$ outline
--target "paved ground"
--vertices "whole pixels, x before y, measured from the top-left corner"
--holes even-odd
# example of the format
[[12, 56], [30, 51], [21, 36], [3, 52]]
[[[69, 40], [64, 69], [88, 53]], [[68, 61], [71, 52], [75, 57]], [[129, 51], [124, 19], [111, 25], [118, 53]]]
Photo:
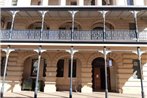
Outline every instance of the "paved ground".
[[[83, 93], [73, 92], [73, 98], [105, 98], [105, 93], [103, 92], [99, 92], [87, 93]], [[38, 98], [68, 98], [69, 94], [68, 92], [61, 92], [51, 93], [47, 93], [39, 92], [38, 94]], [[34, 93], [33, 92], [21, 91], [23, 92], [13, 93], [6, 93], [4, 94], [4, 98], [33, 98]], [[115, 93], [110, 93], [108, 94], [109, 98], [141, 98], [141, 96], [139, 95], [123, 94]], [[145, 97], [146, 98], [147, 98], [147, 96]]]

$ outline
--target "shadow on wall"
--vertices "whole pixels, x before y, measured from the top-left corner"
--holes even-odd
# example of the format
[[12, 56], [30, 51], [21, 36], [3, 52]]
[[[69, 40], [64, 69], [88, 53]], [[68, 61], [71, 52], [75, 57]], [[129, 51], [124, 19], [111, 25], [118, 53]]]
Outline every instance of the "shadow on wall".
[[[140, 85], [140, 77], [138, 63], [138, 56], [135, 54], [131, 53], [126, 56], [131, 58], [127, 58], [126, 63], [125, 61], [121, 69], [119, 69], [119, 82], [118, 80], [119, 88], [119, 93], [134, 93], [132, 92], [136, 93], [136, 92], [140, 93], [141, 86]], [[143, 53], [145, 54], [142, 54], [142, 60], [141, 58], [142, 66], [142, 70], [146, 70], [144, 69], [147, 64], [147, 53]], [[144, 79], [144, 77], [143, 73], [145, 72], [142, 72], [143, 77]]]

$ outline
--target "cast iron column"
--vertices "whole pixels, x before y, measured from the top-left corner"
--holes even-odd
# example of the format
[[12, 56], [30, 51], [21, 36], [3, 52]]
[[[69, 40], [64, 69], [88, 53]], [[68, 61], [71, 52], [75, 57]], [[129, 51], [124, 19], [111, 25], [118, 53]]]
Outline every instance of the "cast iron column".
[[101, 12], [103, 16], [103, 41], [107, 40], [106, 39], [106, 15], [107, 11], [101, 11]]
[[74, 55], [77, 51], [78, 50], [74, 50], [72, 46], [70, 50], [66, 50], [67, 52], [71, 54], [71, 63], [70, 67], [71, 65], [70, 74], [70, 85], [69, 98], [72, 98], [72, 79], [73, 75], [72, 77], [73, 73], [73, 59]]
[[12, 21], [10, 30], [9, 41], [12, 37], [12, 32], [14, 25], [15, 17], [18, 11], [11, 11], [12, 15]]
[[107, 74], [107, 53], [105, 45], [103, 51], [104, 57], [105, 69], [105, 98], [108, 98], [108, 87]]
[[39, 75], [40, 65], [41, 57], [41, 53], [45, 51], [46, 50], [42, 50], [41, 45], [38, 50], [33, 50], [36, 51], [38, 54], [38, 59], [37, 72], [35, 85], [34, 98], [37, 98], [38, 89], [38, 85]]
[[142, 98], [144, 98], [144, 91], [143, 84], [143, 80], [142, 77], [143, 79], [142, 74], [142, 68], [141, 64], [142, 66], [141, 60], [141, 56], [143, 52], [141, 52], [140, 47], [137, 47], [137, 51], [139, 64], [138, 66], [139, 70], [140, 81], [141, 85], [141, 92]]
[[6, 53], [6, 55], [5, 64], [3, 77], [1, 91], [1, 98], [3, 98], [4, 90], [5, 79], [7, 71], [8, 61], [10, 52], [14, 51], [14, 49], [10, 49], [10, 46], [8, 46], [6, 50], [5, 48], [4, 50]]
[[42, 40], [42, 36], [44, 28], [44, 26], [45, 14], [48, 12], [46, 11], [40, 11], [41, 15], [42, 13], [42, 18], [41, 29], [41, 33], [40, 40]]
[[132, 11], [134, 17], [135, 29], [136, 39], [137, 43], [139, 41], [139, 37], [138, 26], [137, 19], [137, 15], [138, 11]]
[[75, 15], [77, 12], [78, 11], [69, 11], [72, 15], [72, 24], [71, 37], [71, 41], [73, 41], [73, 39], [74, 27]]

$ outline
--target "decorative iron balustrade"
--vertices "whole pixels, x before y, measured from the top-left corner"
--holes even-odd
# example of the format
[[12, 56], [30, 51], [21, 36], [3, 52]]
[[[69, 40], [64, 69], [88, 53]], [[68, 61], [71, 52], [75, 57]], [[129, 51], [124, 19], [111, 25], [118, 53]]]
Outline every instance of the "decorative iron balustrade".
[[[105, 32], [105, 36], [104, 37], [104, 32], [101, 30], [93, 30], [89, 31], [75, 30], [72, 34], [71, 30], [45, 30], [42, 32], [39, 30], [12, 30], [14, 31], [6, 30], [1, 30], [0, 36], [0, 40], [3, 41], [3, 40], [7, 41], [7, 40], [24, 41], [104, 41], [105, 38], [105, 41], [117, 41], [115, 42], [124, 41], [135, 41], [137, 40], [136, 37], [137, 36], [134, 30], [108, 30]], [[139, 31], [139, 41], [147, 41], [147, 30], [142, 30], [144, 31]]]

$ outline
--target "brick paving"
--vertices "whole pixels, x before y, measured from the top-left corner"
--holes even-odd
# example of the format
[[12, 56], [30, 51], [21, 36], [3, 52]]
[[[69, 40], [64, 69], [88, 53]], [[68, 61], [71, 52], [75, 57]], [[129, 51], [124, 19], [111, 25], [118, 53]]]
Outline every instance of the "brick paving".
[[[73, 92], [73, 98], [105, 98], [105, 94], [104, 92], [100, 92], [86, 93]], [[23, 92], [11, 93], [8, 92], [4, 94], [4, 98], [33, 98], [34, 92], [26, 91], [21, 91]], [[68, 98], [69, 94], [69, 92], [67, 91], [63, 92], [49, 93], [47, 93], [39, 92], [38, 94], [38, 98]], [[109, 97], [110, 98], [141, 98], [141, 97], [140, 95], [130, 94], [126, 94], [114, 93], [110, 93], [110, 91], [108, 95]], [[145, 97], [146, 98], [147, 98], [147, 96]]]

